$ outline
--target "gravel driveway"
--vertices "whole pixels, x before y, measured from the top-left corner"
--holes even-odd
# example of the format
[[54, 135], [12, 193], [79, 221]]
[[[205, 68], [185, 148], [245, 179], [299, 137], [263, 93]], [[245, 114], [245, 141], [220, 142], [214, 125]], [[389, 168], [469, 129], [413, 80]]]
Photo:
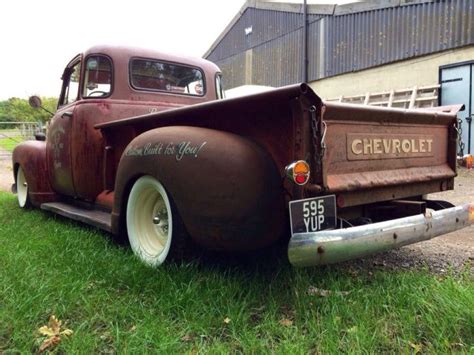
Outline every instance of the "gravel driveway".
[[[428, 267], [432, 272], [441, 273], [447, 272], [451, 269], [459, 271], [467, 266], [474, 276], [474, 226], [427, 241], [411, 245], [363, 259], [345, 263], [345, 266], [367, 269], [374, 267], [393, 268], [413, 268]], [[459, 168], [454, 190], [430, 195], [430, 198], [446, 200], [456, 205], [474, 201], [474, 170], [467, 170], [463, 168]], [[0, 190], [9, 191], [13, 182], [13, 177], [11, 163], [11, 158], [0, 151]]]
[[11, 187], [14, 181], [13, 180], [12, 165], [11, 154], [5, 150], [0, 147], [0, 191], [10, 191]]

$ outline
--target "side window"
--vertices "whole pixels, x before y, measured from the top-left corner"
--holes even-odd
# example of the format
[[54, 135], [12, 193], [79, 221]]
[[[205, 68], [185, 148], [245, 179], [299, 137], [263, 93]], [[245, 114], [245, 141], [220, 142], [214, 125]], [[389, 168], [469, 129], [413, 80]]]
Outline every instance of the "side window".
[[65, 105], [76, 101], [78, 97], [79, 89], [79, 83], [81, 67], [81, 63], [79, 62], [71, 68], [65, 72], [65, 76], [63, 78], [65, 84], [64, 91], [65, 89], [62, 99], [61, 105]]
[[96, 97], [105, 97], [110, 95], [112, 88], [112, 65], [110, 59], [104, 56], [96, 55], [88, 58], [86, 62], [84, 83], [82, 96], [85, 98]]
[[222, 76], [219, 72], [218, 74], [216, 74], [215, 84], [216, 88], [216, 93], [217, 99], [221, 99], [225, 98], [225, 93], [222, 82]]

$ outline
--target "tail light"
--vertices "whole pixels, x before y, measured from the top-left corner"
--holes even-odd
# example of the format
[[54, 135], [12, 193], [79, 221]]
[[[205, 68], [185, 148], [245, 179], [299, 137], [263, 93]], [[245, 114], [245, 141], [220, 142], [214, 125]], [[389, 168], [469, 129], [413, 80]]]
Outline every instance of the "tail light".
[[298, 185], [305, 185], [309, 181], [310, 173], [310, 168], [307, 162], [303, 160], [299, 160], [288, 165], [285, 169], [287, 177], [293, 182]]

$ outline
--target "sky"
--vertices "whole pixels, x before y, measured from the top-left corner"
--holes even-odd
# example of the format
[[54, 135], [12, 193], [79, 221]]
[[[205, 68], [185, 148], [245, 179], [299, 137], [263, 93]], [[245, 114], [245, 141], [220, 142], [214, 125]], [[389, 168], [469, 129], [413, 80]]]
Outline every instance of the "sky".
[[[192, 56], [201, 57], [217, 38], [245, 3], [245, 0], [115, 0], [59, 0], [5, 0], [0, 2], [0, 43], [1, 47], [0, 66], [0, 100], [15, 97], [25, 98], [31, 95], [50, 96], [58, 96], [61, 84], [60, 77], [66, 64], [77, 54], [94, 45], [101, 44], [130, 45]], [[310, 3], [343, 3], [352, 1], [348, 0], [335, 1], [323, 0]]]

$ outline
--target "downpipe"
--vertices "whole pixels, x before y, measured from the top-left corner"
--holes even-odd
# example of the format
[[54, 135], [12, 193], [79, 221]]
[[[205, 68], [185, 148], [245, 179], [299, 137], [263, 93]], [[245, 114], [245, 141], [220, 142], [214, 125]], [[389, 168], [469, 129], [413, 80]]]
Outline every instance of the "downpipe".
[[334, 230], [326, 230], [317, 232], [293, 234], [289, 242], [288, 255], [290, 262], [293, 266], [300, 267], [331, 264], [358, 258], [434, 238], [469, 226], [474, 224], [474, 203], [441, 210], [372, 224]]

